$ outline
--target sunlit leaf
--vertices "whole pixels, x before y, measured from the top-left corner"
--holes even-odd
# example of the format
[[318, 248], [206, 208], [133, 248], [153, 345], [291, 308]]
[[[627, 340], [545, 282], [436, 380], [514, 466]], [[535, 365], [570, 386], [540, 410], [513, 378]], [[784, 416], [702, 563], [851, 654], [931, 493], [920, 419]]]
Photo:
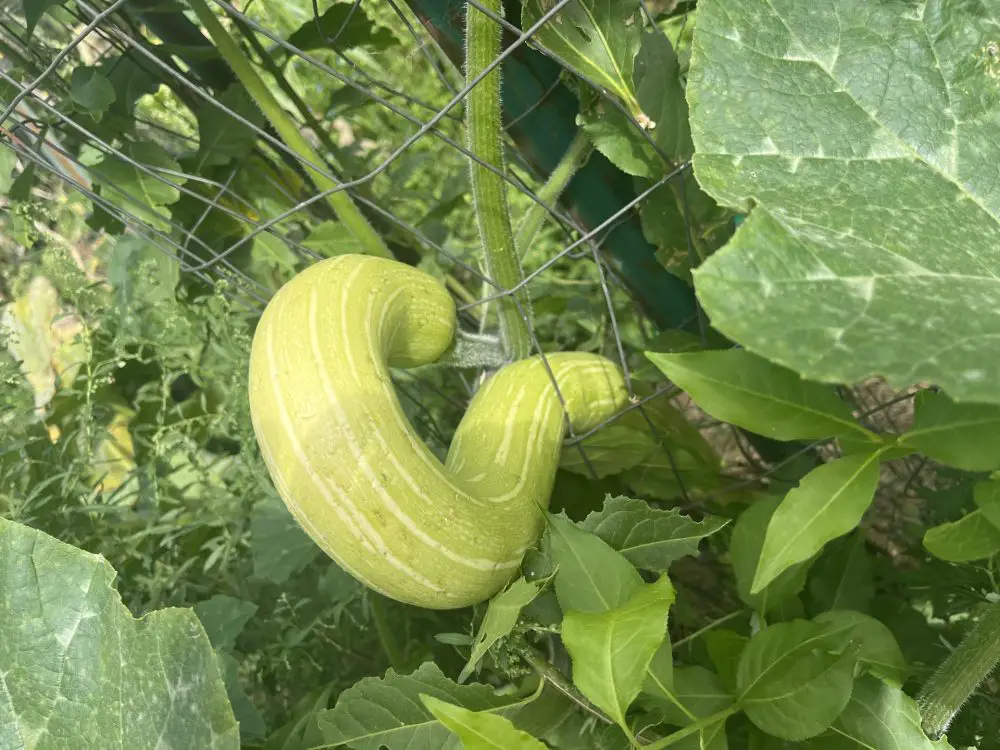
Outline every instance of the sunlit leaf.
[[848, 406], [827, 386], [802, 379], [793, 372], [744, 350], [731, 350], [673, 354], [647, 352], [646, 356], [676, 384], [690, 395], [697, 405], [716, 418], [778, 440], [822, 438], [867, 432], [854, 419]]
[[788, 492], [774, 513], [770, 521], [751, 590], [755, 595], [788, 568], [812, 558], [830, 541], [856, 528], [873, 499], [879, 476], [878, 453], [870, 453], [840, 458], [820, 466], [809, 473], [796, 488]]
[[547, 533], [548, 543], [555, 568], [555, 590], [560, 604], [564, 611], [571, 610], [588, 613], [598, 613], [624, 605], [642, 585], [642, 578], [633, 565], [621, 554], [595, 535], [579, 528], [563, 516], [550, 515]]
[[464, 750], [545, 750], [545, 745], [525, 732], [518, 729], [506, 718], [496, 714], [472, 711], [428, 695], [422, 695], [421, 699], [425, 705], [441, 723], [462, 740]]
[[563, 620], [562, 639], [573, 661], [573, 681], [583, 694], [617, 721], [623, 728], [627, 727], [624, 714], [642, 688], [647, 668], [666, 635], [667, 613], [675, 598], [674, 589], [666, 575], [654, 583], [642, 585], [624, 604], [600, 613], [568, 611]]
[[713, 325], [736, 342], [811, 379], [852, 384], [878, 374], [897, 387], [932, 381], [958, 400], [1000, 403], [1000, 312], [996, 265], [1000, 234], [1000, 184], [995, 180], [997, 109], [996, 9], [964, 3], [923, 4], [906, 1], [830, 0], [805, 4], [764, 0], [709, 0], [699, 3], [687, 89], [695, 147], [694, 170], [703, 188], [725, 206], [753, 210], [732, 241], [695, 271], [695, 287]]

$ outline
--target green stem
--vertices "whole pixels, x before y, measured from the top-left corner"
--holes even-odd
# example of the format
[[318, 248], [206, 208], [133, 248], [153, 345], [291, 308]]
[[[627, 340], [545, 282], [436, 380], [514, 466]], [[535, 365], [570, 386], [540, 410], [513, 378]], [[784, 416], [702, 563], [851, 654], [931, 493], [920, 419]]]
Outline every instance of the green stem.
[[[322, 191], [333, 190], [339, 187], [337, 183], [319, 170], [325, 163], [301, 133], [295, 123], [266, 86], [236, 42], [209, 8], [204, 0], [189, 0], [189, 4], [212, 39], [217, 49], [250, 95], [289, 148], [305, 162], [315, 184]], [[368, 254], [392, 259], [392, 254], [345, 191], [339, 190], [327, 194], [327, 201], [338, 217]]]
[[688, 737], [704, 730], [720, 722], [724, 721], [730, 716], [740, 711], [739, 706], [735, 704], [723, 710], [704, 718], [677, 731], [660, 740], [645, 746], [644, 750], [660, 750], [675, 744]]
[[[523, 275], [514, 240], [506, 194], [506, 185], [501, 175], [471, 160], [471, 180], [476, 214], [484, 255], [486, 272], [490, 279], [503, 290], [511, 290], [523, 281]], [[501, 73], [498, 65], [470, 91], [466, 104], [466, 137], [468, 150], [484, 163], [503, 170], [503, 134], [501, 116]], [[500, 54], [501, 28], [488, 15], [467, 3], [466, 58], [467, 82], [476, 79]], [[505, 351], [511, 359], [522, 359], [531, 353], [531, 339], [527, 323], [530, 312], [530, 301], [524, 288], [500, 299], [500, 330]], [[485, 0], [483, 6], [498, 15], [502, 13], [502, 0]]]
[[405, 660], [386, 617], [385, 608], [385, 599], [379, 594], [372, 593], [370, 600], [373, 619], [377, 634], [391, 666], [398, 672], [402, 671], [405, 667]]
[[672, 644], [672, 650], [676, 651], [681, 646], [696, 639], [705, 633], [745, 613], [747, 610], [739, 610], [723, 616], [711, 622], [687, 636], [678, 640]]
[[1000, 660], [1000, 603], [991, 603], [972, 630], [925, 684], [918, 698], [924, 732], [933, 740], [940, 739], [961, 708], [983, 680], [987, 678]]
[[593, 150], [593, 146], [584, 132], [580, 130], [538, 194], [539, 202], [532, 204], [518, 227], [515, 242], [519, 258], [523, 258], [541, 227], [548, 213], [548, 206], [554, 205], [574, 175], [586, 162]]

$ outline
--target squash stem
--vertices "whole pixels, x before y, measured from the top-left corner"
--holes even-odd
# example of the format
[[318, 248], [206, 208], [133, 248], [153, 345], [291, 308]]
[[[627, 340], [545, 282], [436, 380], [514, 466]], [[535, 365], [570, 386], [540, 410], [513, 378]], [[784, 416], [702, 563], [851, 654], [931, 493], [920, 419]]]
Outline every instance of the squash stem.
[[[512, 290], [524, 280], [514, 239], [506, 193], [506, 186], [503, 176], [470, 159], [472, 191], [487, 275], [501, 290]], [[503, 135], [501, 115], [501, 71], [498, 65], [470, 91], [465, 106], [467, 148], [477, 159], [500, 170], [503, 166]], [[474, 80], [495, 61], [500, 52], [501, 32], [499, 24], [471, 4], [466, 5], [466, 81]], [[528, 326], [530, 314], [530, 301], [526, 290], [522, 288], [500, 299], [499, 310], [501, 339], [507, 356], [513, 360], [526, 357], [531, 353], [532, 341]], [[484, 0], [483, 6], [497, 15], [502, 14], [502, 0]]]
[[966, 637], [937, 670], [924, 686], [918, 698], [924, 732], [935, 741], [943, 735], [964, 704], [977, 688], [992, 672], [1000, 659], [1000, 603], [991, 603]]
[[[188, 0], [190, 6], [213, 41], [218, 51], [289, 148], [305, 162], [305, 166], [317, 187], [322, 191], [333, 190], [339, 187], [335, 181], [320, 171], [324, 162], [271, 92], [233, 38], [210, 9], [205, 0]], [[347, 192], [341, 190], [327, 194], [327, 202], [340, 220], [356, 239], [367, 254], [388, 258], [394, 257], [382, 240], [365, 218]]]

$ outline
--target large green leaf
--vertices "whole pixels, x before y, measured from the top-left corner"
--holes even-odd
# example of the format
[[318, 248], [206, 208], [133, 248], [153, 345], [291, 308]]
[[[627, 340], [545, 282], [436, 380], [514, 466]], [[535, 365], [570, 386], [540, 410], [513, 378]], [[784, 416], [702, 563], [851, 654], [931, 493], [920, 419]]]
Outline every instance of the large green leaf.
[[0, 741], [0, 747], [57, 750], [128, 750], [158, 747], [191, 748], [239, 748], [239, 733], [212, 647], [195, 613], [187, 609], [165, 609], [134, 620], [113, 587], [114, 571], [104, 559], [58, 541], [38, 531], [0, 518]]
[[746, 347], [815, 380], [854, 383], [877, 373], [899, 387], [918, 382], [935, 382], [957, 399], [1000, 403], [1000, 305], [1000, 288], [995, 271], [1000, 240], [1000, 189], [994, 166], [1000, 153], [995, 135], [1000, 116], [997, 106], [996, 6], [980, 3], [847, 0], [706, 0], [700, 3], [688, 81], [696, 176], [705, 190], [726, 206], [754, 208], [731, 242], [695, 272], [696, 289], [715, 327]]
[[675, 508], [667, 510], [654, 508], [644, 501], [621, 496], [607, 499], [602, 510], [588, 515], [579, 525], [582, 529], [592, 532], [622, 554], [635, 566], [642, 569], [665, 572], [674, 561], [682, 557], [697, 555], [699, 542], [727, 525], [729, 520], [721, 517], [709, 516], [696, 522]]
[[900, 438], [901, 443], [939, 462], [970, 471], [987, 471], [1000, 467], [1000, 408], [981, 404], [957, 404], [942, 393], [924, 391], [919, 394], [912, 428]]
[[545, 745], [525, 732], [516, 728], [509, 720], [502, 716], [487, 712], [476, 712], [427, 695], [421, 695], [424, 704], [442, 724], [461, 739], [465, 750], [547, 750]]
[[510, 719], [522, 707], [529, 705], [536, 695], [521, 700], [499, 695], [485, 685], [459, 685], [446, 677], [434, 663], [426, 662], [409, 675], [398, 674], [390, 668], [383, 678], [364, 678], [340, 694], [335, 707], [319, 714], [317, 722], [325, 741], [333, 746], [346, 745], [354, 750], [379, 750], [384, 746], [392, 750], [422, 748], [429, 750], [459, 750], [460, 742], [422, 703], [420, 696], [426, 695], [472, 711], [502, 711]]
[[772, 625], [753, 636], [743, 652], [737, 675], [740, 702], [751, 721], [764, 731], [786, 740], [802, 740], [817, 735], [830, 726], [850, 699], [856, 658], [852, 649], [838, 655], [830, 650], [837, 646], [837, 636], [830, 634], [825, 626], [801, 620]]
[[564, 611], [574, 610], [580, 612], [597, 613], [623, 605], [642, 584], [642, 578], [633, 565], [622, 555], [592, 533], [582, 530], [563, 516], [550, 515], [546, 537], [555, 569], [555, 589], [559, 603]]
[[804, 380], [794, 373], [744, 350], [730, 350], [672, 354], [649, 352], [645, 355], [677, 385], [688, 393], [698, 406], [715, 418], [778, 440], [834, 437], [842, 435], [866, 435], [867, 431], [855, 421], [848, 406], [828, 386]]
[[809, 473], [795, 489], [789, 491], [776, 510], [770, 521], [750, 593], [756, 594], [791, 566], [806, 561], [818, 553], [826, 543], [855, 529], [873, 499], [879, 476], [878, 452], [840, 458], [820, 466]]
[[[213, 106], [203, 106], [198, 109], [199, 148], [196, 160], [196, 169], [200, 170], [207, 166], [216, 166], [247, 157], [253, 149], [258, 136], [252, 128], [232, 117], [227, 111]], [[259, 127], [265, 122], [264, 117], [240, 83], [234, 83], [218, 97], [219, 104], [237, 114], [249, 122]]]
[[583, 694], [617, 721], [620, 726], [627, 728], [625, 713], [642, 688], [647, 668], [666, 635], [667, 615], [675, 597], [674, 588], [665, 574], [652, 584], [645, 584], [626, 602], [619, 607], [598, 613], [566, 612], [562, 627], [562, 639], [573, 661], [573, 681]]
[[[574, 0], [563, 7], [535, 33], [533, 40], [563, 59], [570, 66], [595, 84], [619, 97], [633, 115], [641, 114], [641, 109], [636, 97], [633, 76], [635, 58], [640, 48], [643, 23], [643, 17], [638, 0]], [[522, 8], [522, 28], [527, 29], [539, 21], [553, 5], [545, 0], [526, 0]]]
[[509, 635], [516, 624], [522, 609], [530, 603], [538, 594], [544, 582], [530, 581], [520, 578], [491, 599], [486, 614], [478, 632], [470, 657], [459, 678], [459, 682], [463, 682], [472, 672], [489, 649], [501, 639]]

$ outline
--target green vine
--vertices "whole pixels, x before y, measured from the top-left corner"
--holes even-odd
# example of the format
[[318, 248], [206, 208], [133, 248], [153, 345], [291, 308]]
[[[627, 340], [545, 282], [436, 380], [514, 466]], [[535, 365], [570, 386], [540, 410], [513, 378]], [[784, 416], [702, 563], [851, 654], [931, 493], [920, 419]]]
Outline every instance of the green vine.
[[[486, 271], [491, 280], [503, 290], [513, 289], [524, 280], [511, 223], [505, 183], [501, 175], [476, 162], [471, 160], [471, 178], [476, 215], [483, 247]], [[467, 147], [475, 157], [498, 169], [504, 168], [500, 98], [501, 94], [501, 68], [495, 67], [471, 90], [466, 103], [466, 131]], [[495, 61], [500, 51], [500, 28], [490, 17], [470, 4], [467, 8], [466, 69], [467, 82], [473, 81]], [[527, 318], [530, 314], [530, 301], [524, 288], [500, 299], [500, 330], [505, 351], [510, 359], [520, 359], [529, 355], [532, 347]], [[487, 0], [483, 6], [497, 14], [502, 13], [501, 0]]]
[[[222, 56], [266, 117], [278, 132], [287, 145], [309, 166], [315, 185], [322, 191], [336, 190], [340, 185], [315, 167], [325, 164], [320, 156], [299, 131], [295, 124], [266, 86], [236, 42], [209, 8], [204, 0], [189, 0], [189, 4], [209, 34]], [[392, 253], [359, 210], [346, 192], [339, 190], [327, 194], [327, 201], [338, 217], [368, 254], [391, 259]]]
[[925, 685], [918, 699], [924, 731], [931, 739], [936, 740], [943, 736], [954, 718], [977, 688], [990, 674], [1000, 660], [1000, 603], [992, 603], [967, 636], [938, 669]]

